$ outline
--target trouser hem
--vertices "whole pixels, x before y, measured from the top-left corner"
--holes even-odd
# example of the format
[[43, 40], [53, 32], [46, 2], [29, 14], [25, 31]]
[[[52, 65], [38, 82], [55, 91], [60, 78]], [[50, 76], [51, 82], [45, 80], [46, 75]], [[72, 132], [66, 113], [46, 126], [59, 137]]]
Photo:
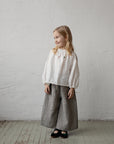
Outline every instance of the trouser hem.
[[71, 129], [67, 128], [61, 129], [60, 127], [56, 127], [56, 124], [55, 126], [51, 126], [46, 124], [42, 122], [41, 121], [40, 125], [48, 128], [56, 128], [62, 130], [70, 131], [75, 130], [79, 128], [78, 126], [73, 128], [69, 128]]

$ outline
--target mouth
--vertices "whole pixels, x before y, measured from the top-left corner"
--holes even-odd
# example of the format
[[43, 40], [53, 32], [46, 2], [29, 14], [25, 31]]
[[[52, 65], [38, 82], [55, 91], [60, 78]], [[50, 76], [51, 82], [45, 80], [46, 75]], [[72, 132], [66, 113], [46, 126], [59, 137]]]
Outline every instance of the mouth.
[[58, 44], [60, 43], [55, 43]]

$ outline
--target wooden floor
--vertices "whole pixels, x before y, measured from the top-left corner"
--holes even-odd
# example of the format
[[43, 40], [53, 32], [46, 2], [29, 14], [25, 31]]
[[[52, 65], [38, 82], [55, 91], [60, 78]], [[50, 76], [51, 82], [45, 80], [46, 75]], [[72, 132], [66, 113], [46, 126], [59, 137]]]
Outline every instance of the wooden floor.
[[51, 138], [51, 136], [50, 135], [53, 130], [54, 129], [44, 127], [40, 125], [40, 121], [0, 121], [0, 144], [114, 144], [114, 121], [79, 121], [79, 127], [77, 130], [69, 131], [68, 130], [69, 136], [67, 139], [62, 139], [61, 137], [57, 138]]

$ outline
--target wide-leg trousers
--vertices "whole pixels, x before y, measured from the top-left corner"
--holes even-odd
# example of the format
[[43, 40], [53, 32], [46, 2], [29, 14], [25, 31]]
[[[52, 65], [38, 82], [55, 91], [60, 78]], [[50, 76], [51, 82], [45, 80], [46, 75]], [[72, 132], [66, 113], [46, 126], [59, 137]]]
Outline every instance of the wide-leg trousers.
[[44, 103], [43, 104], [41, 116], [41, 122], [40, 124], [46, 127], [51, 128], [57, 128], [62, 130], [66, 130], [68, 131], [73, 130], [78, 128], [78, 116], [77, 101], [76, 94], [74, 91], [74, 96], [70, 99], [68, 99], [68, 92], [70, 88], [66, 86], [57, 85], [53, 84], [50, 84], [50, 94], [45, 93]]

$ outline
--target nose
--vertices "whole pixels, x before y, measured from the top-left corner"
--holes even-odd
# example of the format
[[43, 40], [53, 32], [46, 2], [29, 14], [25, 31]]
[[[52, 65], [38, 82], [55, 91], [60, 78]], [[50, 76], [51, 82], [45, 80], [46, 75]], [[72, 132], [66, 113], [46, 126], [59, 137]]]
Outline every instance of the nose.
[[55, 41], [56, 45], [58, 43], [56, 39]]

